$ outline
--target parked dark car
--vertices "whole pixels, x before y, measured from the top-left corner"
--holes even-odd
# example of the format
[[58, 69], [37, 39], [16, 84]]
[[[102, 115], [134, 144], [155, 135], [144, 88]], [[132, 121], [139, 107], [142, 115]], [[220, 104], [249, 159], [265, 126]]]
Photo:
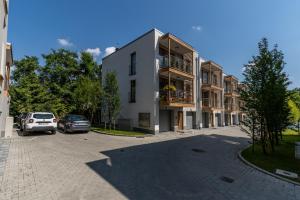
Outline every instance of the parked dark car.
[[29, 113], [21, 113], [18, 117], [18, 122], [20, 130], [23, 131], [24, 127], [24, 123], [26, 118], [28, 114]]
[[91, 126], [89, 121], [85, 116], [81, 115], [76, 115], [70, 114], [68, 115], [67, 115], [60, 120], [59, 120], [57, 125], [58, 129], [63, 130], [64, 133], [81, 132], [89, 132]]

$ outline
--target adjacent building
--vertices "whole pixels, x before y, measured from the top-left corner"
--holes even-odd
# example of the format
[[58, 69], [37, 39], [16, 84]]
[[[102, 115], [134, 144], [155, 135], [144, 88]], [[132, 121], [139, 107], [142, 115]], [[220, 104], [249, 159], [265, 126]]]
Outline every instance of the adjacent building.
[[226, 75], [224, 78], [224, 96], [225, 120], [225, 124], [226, 126], [237, 125], [239, 124], [239, 97], [238, 84], [238, 80], [235, 76], [231, 75]]
[[224, 121], [223, 116], [224, 110], [223, 97], [224, 99], [223, 90], [223, 70], [221, 66], [217, 64], [212, 61], [208, 61], [201, 64], [201, 75], [202, 77], [201, 88], [202, 98], [202, 123], [204, 128], [224, 126]]
[[12, 49], [12, 45], [9, 43], [7, 43], [7, 38], [8, 16], [8, 7], [9, 1], [7, 0], [4, 0], [0, 1], [0, 136], [5, 136], [6, 120], [9, 115], [9, 107], [10, 101], [9, 92], [10, 68], [13, 62]]
[[[121, 109], [118, 118], [117, 123], [121, 128], [128, 129], [137, 129], [149, 132], [156, 133], [167, 131], [183, 131], [191, 129], [198, 129], [204, 127], [217, 127], [226, 125], [224, 97], [225, 99], [224, 88], [225, 80], [223, 69], [221, 66], [212, 61], [206, 61], [199, 57], [198, 52], [189, 44], [174, 35], [170, 33], [163, 33], [157, 29], [153, 29], [122, 47], [115, 50], [115, 52], [103, 58], [102, 63], [103, 77], [107, 73], [112, 71], [116, 72], [119, 85], [121, 101]], [[235, 114], [230, 112], [231, 115]]]

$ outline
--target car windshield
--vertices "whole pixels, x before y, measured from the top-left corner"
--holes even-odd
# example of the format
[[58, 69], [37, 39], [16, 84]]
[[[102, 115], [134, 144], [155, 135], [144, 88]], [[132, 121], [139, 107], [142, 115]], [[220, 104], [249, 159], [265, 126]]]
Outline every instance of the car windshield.
[[84, 116], [78, 115], [70, 115], [72, 116], [68, 116], [67, 118], [72, 121], [86, 121], [87, 120]]
[[53, 114], [33, 114], [33, 118], [38, 119], [52, 119], [53, 118]]

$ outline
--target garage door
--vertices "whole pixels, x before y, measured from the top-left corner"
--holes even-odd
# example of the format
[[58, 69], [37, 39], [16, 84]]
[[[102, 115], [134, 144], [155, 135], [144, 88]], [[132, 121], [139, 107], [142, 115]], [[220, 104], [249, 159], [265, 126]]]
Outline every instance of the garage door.
[[170, 128], [170, 111], [166, 110], [160, 110], [159, 113], [159, 128], [160, 132], [164, 132], [172, 130]]
[[192, 129], [193, 127], [193, 112], [186, 112], [186, 129]]

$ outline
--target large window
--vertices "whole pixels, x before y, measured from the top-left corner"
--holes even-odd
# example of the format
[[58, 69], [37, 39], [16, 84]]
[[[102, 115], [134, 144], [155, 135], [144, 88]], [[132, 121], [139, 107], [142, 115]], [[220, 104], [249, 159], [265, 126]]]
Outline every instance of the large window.
[[202, 83], [207, 84], [208, 84], [208, 72], [204, 71], [202, 71]]
[[130, 83], [130, 91], [129, 98], [129, 102], [132, 103], [136, 102], [136, 80], [131, 80]]
[[129, 75], [135, 75], [136, 73], [136, 52], [135, 52], [131, 54], [130, 66], [129, 69], [130, 67], [129, 71]]
[[150, 113], [139, 113], [139, 127], [145, 128], [149, 128], [150, 126]]

